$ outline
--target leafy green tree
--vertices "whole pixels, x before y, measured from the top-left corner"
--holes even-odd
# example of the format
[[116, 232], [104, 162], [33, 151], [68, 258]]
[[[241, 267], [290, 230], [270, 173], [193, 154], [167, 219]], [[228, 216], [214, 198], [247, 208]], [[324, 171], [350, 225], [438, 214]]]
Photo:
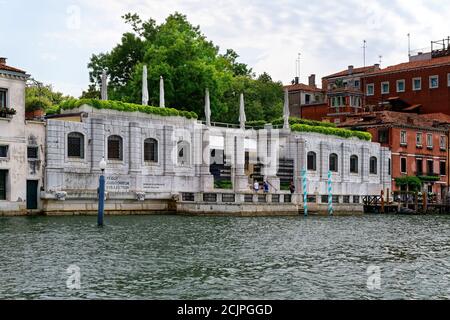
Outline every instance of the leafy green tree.
[[142, 66], [147, 64], [150, 105], [159, 105], [159, 88], [160, 76], [164, 77], [166, 105], [181, 110], [194, 111], [202, 118], [204, 113], [204, 93], [206, 88], [210, 89], [212, 121], [238, 123], [239, 93], [244, 92], [246, 100], [246, 111], [248, 120], [264, 119], [269, 121], [282, 115], [282, 84], [274, 82], [266, 72], [257, 78], [246, 64], [238, 62], [239, 55], [232, 49], [226, 50], [225, 54], [221, 54], [218, 48], [201, 33], [200, 28], [189, 23], [186, 17], [179, 13], [171, 14], [160, 26], [152, 19], [144, 21], [136, 14], [129, 13], [124, 16], [125, 22], [131, 26], [132, 31], [124, 34], [120, 43], [109, 52], [93, 55], [89, 64], [91, 87], [85, 94], [95, 93], [100, 82], [102, 70], [106, 70], [109, 76], [108, 94], [110, 99], [134, 103], [141, 103]]
[[51, 106], [60, 104], [64, 100], [71, 98], [70, 96], [65, 96], [63, 93], [55, 91], [51, 85], [46, 85], [39, 82], [33, 79], [27, 83], [25, 94], [25, 103], [27, 111], [31, 111], [39, 109], [46, 109]]

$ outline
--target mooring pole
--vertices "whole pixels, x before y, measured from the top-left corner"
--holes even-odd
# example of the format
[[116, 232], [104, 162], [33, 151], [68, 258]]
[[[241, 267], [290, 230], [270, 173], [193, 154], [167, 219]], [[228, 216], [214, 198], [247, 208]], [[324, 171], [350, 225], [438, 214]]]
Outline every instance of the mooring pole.
[[328, 211], [329, 215], [333, 215], [333, 209], [332, 192], [332, 173], [330, 170], [328, 173]]
[[308, 211], [307, 194], [307, 180], [306, 175], [307, 173], [305, 169], [303, 169], [302, 172], [302, 178], [303, 196], [304, 214], [306, 216], [308, 216]]
[[381, 190], [381, 213], [385, 213], [385, 209], [384, 196], [384, 190]]
[[104, 212], [105, 192], [105, 178], [104, 173], [107, 165], [105, 159], [103, 158], [100, 163], [99, 166], [101, 170], [101, 174], [99, 180], [99, 188], [98, 195], [99, 199], [98, 210], [98, 226], [103, 228], [104, 224]]

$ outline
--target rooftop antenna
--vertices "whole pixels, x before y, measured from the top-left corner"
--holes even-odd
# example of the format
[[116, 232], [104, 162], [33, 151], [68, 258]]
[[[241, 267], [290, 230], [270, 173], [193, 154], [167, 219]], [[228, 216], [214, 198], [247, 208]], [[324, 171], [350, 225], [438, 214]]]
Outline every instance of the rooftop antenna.
[[407, 34], [408, 40], [408, 56], [410, 59], [411, 55], [411, 43], [410, 39], [411, 41], [410, 33]]
[[[301, 75], [300, 71], [301, 71], [300, 65], [301, 59], [300, 61], [301, 57], [300, 59], [301, 55], [301, 53], [298, 53], [298, 74], [299, 80]], [[300, 80], [299, 81], [300, 83]]]
[[382, 61], [383, 56], [381, 55], [379, 55], [379, 63], [381, 67]]
[[366, 42], [367, 44], [366, 40], [363, 40], [363, 58], [364, 68], [366, 65], [366, 47], [367, 49]]

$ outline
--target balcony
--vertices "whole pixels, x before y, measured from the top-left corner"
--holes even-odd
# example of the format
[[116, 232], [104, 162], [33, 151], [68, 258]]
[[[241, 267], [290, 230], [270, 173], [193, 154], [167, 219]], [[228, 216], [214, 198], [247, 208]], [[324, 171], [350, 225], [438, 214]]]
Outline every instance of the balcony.
[[362, 108], [361, 107], [357, 107], [345, 105], [346, 106], [337, 106], [339, 107], [333, 106], [329, 107], [328, 116], [345, 115], [353, 114], [362, 112]]

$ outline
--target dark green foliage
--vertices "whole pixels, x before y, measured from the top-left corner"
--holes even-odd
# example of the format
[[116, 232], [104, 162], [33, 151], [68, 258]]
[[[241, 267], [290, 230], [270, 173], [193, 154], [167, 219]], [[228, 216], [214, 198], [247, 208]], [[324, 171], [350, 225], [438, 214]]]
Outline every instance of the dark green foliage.
[[405, 186], [407, 187], [409, 191], [416, 191], [420, 190], [422, 182], [418, 177], [414, 176], [404, 176], [406, 177], [401, 177], [395, 178], [396, 185], [399, 187]]
[[120, 43], [109, 52], [93, 55], [89, 64], [91, 85], [90, 89], [84, 93], [83, 97], [96, 98], [98, 94], [102, 70], [106, 70], [109, 76], [108, 95], [110, 99], [137, 104], [141, 103], [142, 72], [143, 64], [147, 65], [148, 70], [149, 104], [159, 106], [159, 84], [160, 76], [164, 76], [166, 105], [179, 110], [193, 111], [200, 115], [204, 115], [204, 96], [206, 87], [210, 90], [212, 121], [219, 122], [238, 123], [239, 115], [239, 95], [242, 91], [245, 95], [247, 120], [269, 120], [282, 116], [283, 85], [278, 82], [273, 82], [269, 75], [264, 73], [256, 79], [248, 65], [238, 62], [239, 55], [229, 48], [224, 55], [220, 53], [218, 48], [202, 34], [198, 26], [192, 26], [184, 15], [176, 13], [171, 15], [160, 26], [152, 19], [143, 22], [137, 14], [128, 14], [123, 17], [131, 27], [133, 32], [125, 33]]

